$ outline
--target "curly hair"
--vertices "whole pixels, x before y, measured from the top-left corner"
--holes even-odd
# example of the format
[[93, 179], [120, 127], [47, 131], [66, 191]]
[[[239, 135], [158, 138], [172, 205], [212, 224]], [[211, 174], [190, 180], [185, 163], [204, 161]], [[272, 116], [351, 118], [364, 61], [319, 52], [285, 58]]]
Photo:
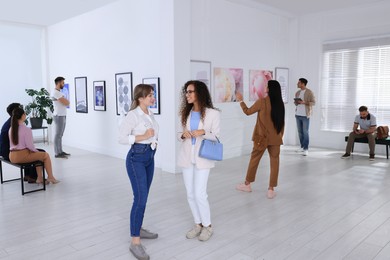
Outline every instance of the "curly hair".
[[206, 108], [210, 108], [215, 109], [213, 105], [209, 91], [206, 84], [204, 82], [196, 80], [191, 80], [187, 82], [186, 82], [182, 89], [181, 98], [181, 105], [179, 111], [179, 115], [181, 119], [181, 123], [183, 127], [185, 127], [187, 120], [188, 117], [193, 107], [193, 104], [188, 103], [186, 98], [186, 94], [187, 88], [189, 85], [193, 85], [194, 87], [195, 94], [197, 98], [198, 103], [200, 107], [201, 117], [202, 122], [204, 120]]

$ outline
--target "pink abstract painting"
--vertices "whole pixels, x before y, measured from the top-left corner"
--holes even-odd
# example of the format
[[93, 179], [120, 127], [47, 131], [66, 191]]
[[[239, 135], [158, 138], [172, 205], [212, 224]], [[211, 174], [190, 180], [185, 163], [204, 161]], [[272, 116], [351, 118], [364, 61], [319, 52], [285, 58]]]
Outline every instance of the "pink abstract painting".
[[214, 102], [218, 103], [227, 102], [235, 102], [242, 99], [243, 93], [243, 69], [229, 68], [214, 68]]
[[267, 84], [269, 80], [273, 79], [273, 73], [272, 71], [264, 70], [250, 70], [249, 73], [249, 100], [251, 101], [255, 101], [259, 99], [260, 98], [264, 98], [267, 94], [266, 95], [266, 90]]

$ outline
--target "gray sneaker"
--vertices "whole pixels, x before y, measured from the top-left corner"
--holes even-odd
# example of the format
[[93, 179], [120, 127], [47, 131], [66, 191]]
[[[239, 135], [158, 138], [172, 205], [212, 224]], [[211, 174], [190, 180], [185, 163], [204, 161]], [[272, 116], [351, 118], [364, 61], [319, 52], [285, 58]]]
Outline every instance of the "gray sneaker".
[[201, 233], [198, 238], [199, 241], [205, 241], [209, 240], [213, 233], [213, 230], [211, 226], [207, 227], [203, 227]]
[[136, 244], [130, 243], [129, 251], [130, 249], [130, 251], [134, 256], [136, 258], [139, 260], [148, 260], [150, 259], [149, 255], [145, 252], [145, 248], [141, 245], [143, 244]]
[[201, 226], [197, 224], [196, 225], [195, 224], [191, 230], [187, 232], [186, 237], [189, 239], [191, 239], [196, 237], [200, 235], [202, 230], [202, 226]]
[[158, 238], [158, 234], [157, 233], [153, 233], [148, 230], [141, 227], [140, 234], [140, 238], [147, 239], [154, 239]]

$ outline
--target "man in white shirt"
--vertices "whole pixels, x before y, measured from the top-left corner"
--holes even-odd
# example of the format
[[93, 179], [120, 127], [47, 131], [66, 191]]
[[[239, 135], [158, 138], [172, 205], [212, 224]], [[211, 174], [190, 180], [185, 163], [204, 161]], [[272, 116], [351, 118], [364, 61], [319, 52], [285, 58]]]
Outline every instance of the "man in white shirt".
[[297, 124], [298, 131], [301, 148], [296, 151], [302, 153], [302, 155], [306, 156], [308, 155], [309, 139], [309, 133], [310, 117], [312, 113], [312, 108], [315, 104], [315, 97], [312, 91], [306, 87], [308, 81], [304, 78], [300, 78], [296, 86], [301, 89], [295, 93], [294, 103], [296, 106], [296, 111], [295, 115]]
[[61, 91], [64, 87], [65, 83], [64, 84], [65, 78], [61, 77], [57, 77], [55, 80], [55, 87], [52, 92], [53, 106], [54, 104], [53, 120], [56, 126], [55, 130], [54, 141], [55, 158], [63, 158], [67, 159], [70, 154], [63, 151], [62, 146], [62, 138], [65, 128], [66, 123], [66, 119], [67, 107], [70, 103], [69, 101]]

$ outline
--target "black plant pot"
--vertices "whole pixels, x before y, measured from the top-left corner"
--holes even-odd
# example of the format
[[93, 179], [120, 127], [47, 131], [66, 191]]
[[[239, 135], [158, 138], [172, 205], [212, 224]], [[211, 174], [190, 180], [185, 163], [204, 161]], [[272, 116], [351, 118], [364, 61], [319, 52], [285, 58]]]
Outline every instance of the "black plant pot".
[[31, 126], [31, 128], [41, 128], [43, 123], [43, 119], [41, 118], [30, 118]]

